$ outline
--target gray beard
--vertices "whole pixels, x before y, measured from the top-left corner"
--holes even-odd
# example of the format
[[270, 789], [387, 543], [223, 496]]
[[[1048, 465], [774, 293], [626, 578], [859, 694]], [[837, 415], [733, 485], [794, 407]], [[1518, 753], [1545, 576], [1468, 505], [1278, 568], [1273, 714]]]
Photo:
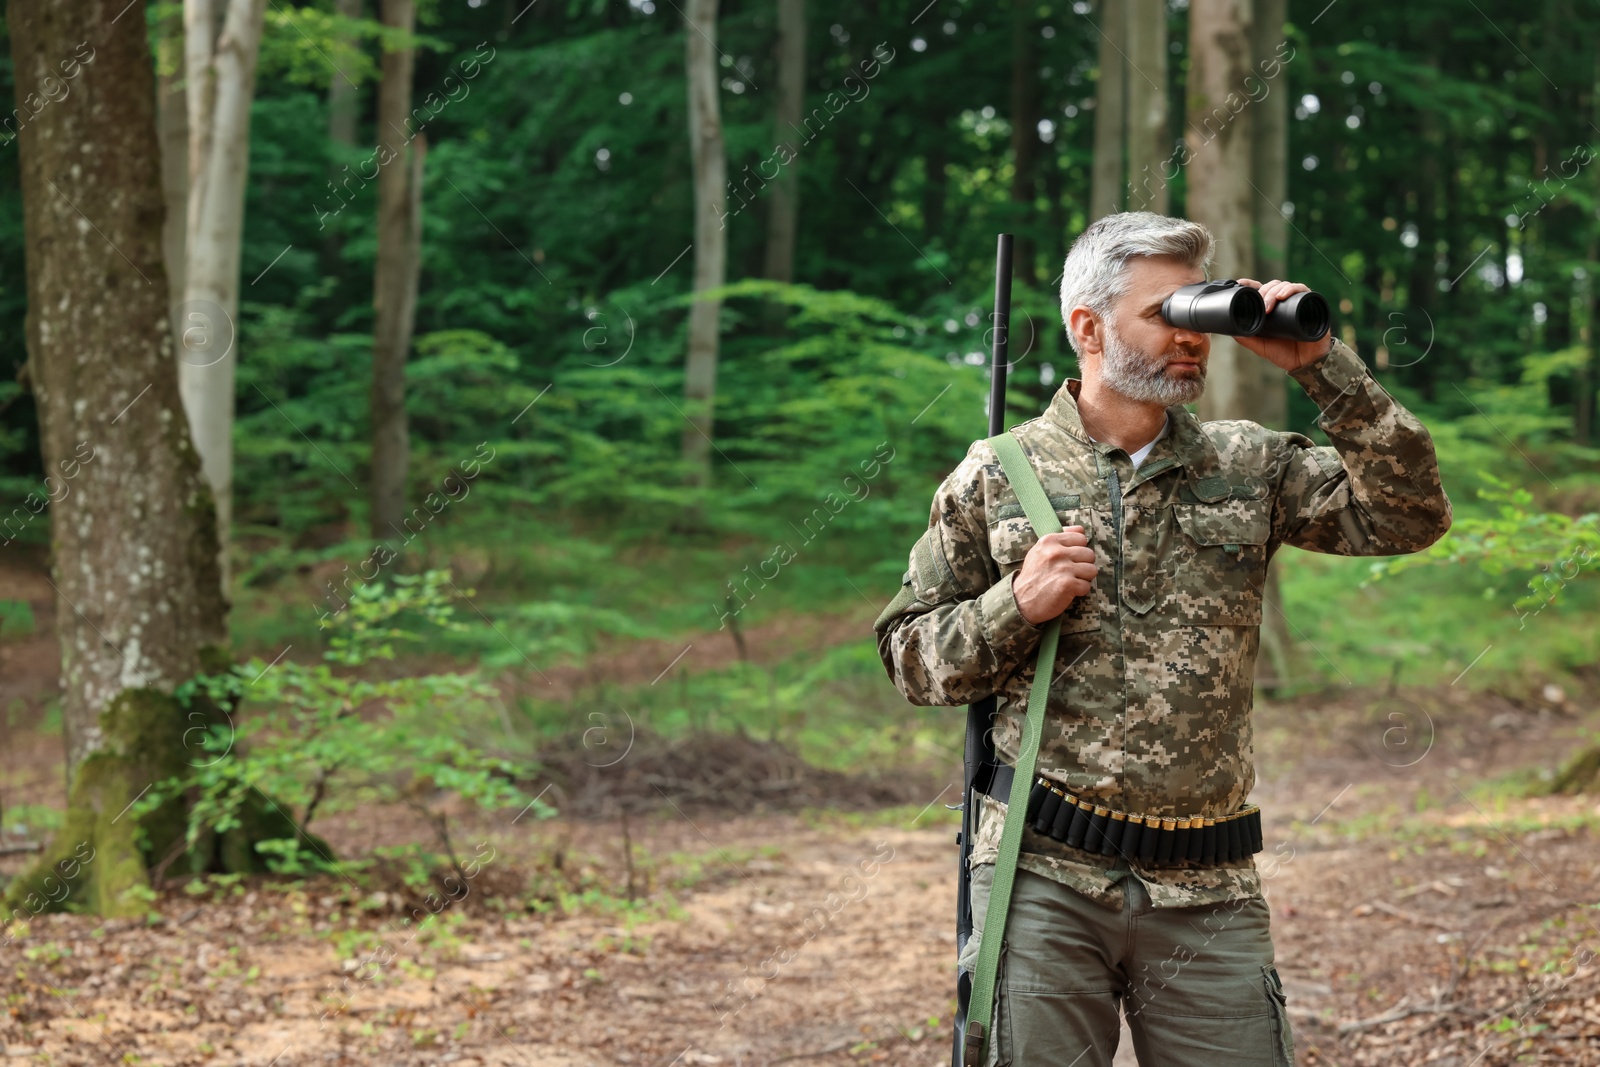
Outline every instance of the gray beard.
[[1192, 403], [1202, 395], [1205, 387], [1205, 368], [1201, 368], [1199, 377], [1177, 379], [1167, 376], [1167, 360], [1163, 358], [1153, 360], [1124, 343], [1114, 326], [1107, 322], [1106, 336], [1101, 358], [1100, 376], [1107, 388], [1130, 399], [1145, 403], [1157, 403], [1165, 407]]

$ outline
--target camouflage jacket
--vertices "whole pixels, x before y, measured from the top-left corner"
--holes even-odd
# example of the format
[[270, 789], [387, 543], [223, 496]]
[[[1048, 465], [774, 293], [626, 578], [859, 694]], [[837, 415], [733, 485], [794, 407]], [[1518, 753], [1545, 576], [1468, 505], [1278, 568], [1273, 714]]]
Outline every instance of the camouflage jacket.
[[[1248, 421], [1201, 421], [1181, 405], [1166, 409], [1171, 427], [1136, 471], [1122, 448], [1087, 437], [1075, 403], [1080, 380], [1068, 379], [1043, 415], [1013, 428], [1064, 526], [1081, 525], [1097, 555], [1098, 579], [1066, 609], [1038, 760], [1039, 771], [1073, 793], [1127, 812], [1179, 816], [1231, 814], [1244, 804], [1254, 784], [1251, 710], [1267, 562], [1280, 545], [1343, 555], [1388, 555], [1420, 551], [1443, 535], [1452, 520], [1430, 436], [1420, 421], [1385, 392], [1351, 348], [1336, 340], [1329, 355], [1290, 374], [1317, 405], [1332, 447]], [[1010, 581], [1037, 538], [991, 447], [980, 439], [942, 483], [934, 498], [928, 529], [913, 548], [901, 591], [875, 622], [880, 656], [897, 687], [913, 705], [959, 705], [996, 695], [995, 749], [1007, 763], [1015, 763], [1041, 629], [1020, 615]], [[1260, 873], [1252, 859], [1228, 866], [1133, 867], [1157, 907], [1206, 904], [1260, 895]], [[1110, 906], [1121, 906], [1120, 862], [1072, 848], [1027, 829], [1020, 866], [1063, 882]], [[1005, 804], [984, 797], [972, 863], [994, 862]]]

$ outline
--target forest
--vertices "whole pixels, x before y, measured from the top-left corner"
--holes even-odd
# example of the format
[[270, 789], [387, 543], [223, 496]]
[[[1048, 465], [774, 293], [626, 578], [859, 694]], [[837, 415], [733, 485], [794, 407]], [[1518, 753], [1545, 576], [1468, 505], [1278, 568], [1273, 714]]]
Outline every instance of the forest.
[[[1567, 0], [1033, 0], [7, 0], [0, 71], [10, 102], [0, 127], [0, 1055], [40, 1064], [920, 1064], [949, 1061], [957, 1005], [955, 924], [965, 709], [911, 704], [885, 674], [872, 624], [899, 590], [937, 489], [987, 427], [997, 234], [1014, 235], [1005, 424], [1035, 419], [1082, 369], [1062, 318], [1063, 261], [1096, 219], [1131, 210], [1195, 220], [1215, 235], [1211, 278], [1292, 279], [1327, 297], [1334, 333], [1431, 435], [1454, 520], [1442, 539], [1409, 556], [1341, 556], [1285, 547], [1271, 558], [1255, 673], [1252, 752], [1266, 848], [1258, 860], [1299, 1065], [1600, 1063], [1600, 415], [1600, 8]], [[1217, 335], [1200, 420], [1246, 420], [1329, 444], [1317, 404], [1286, 374]], [[1137, 1063], [1125, 1029], [1114, 1062]]]

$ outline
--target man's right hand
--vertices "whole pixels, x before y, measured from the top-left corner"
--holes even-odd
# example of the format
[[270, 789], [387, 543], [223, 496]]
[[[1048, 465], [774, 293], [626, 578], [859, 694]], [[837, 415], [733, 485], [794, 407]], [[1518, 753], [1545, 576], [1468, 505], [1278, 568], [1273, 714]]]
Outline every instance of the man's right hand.
[[1042, 536], [1026, 554], [1022, 566], [1013, 577], [1013, 594], [1021, 614], [1030, 624], [1041, 625], [1063, 613], [1075, 598], [1088, 594], [1097, 575], [1094, 550], [1089, 546], [1083, 526], [1069, 526], [1061, 532]]

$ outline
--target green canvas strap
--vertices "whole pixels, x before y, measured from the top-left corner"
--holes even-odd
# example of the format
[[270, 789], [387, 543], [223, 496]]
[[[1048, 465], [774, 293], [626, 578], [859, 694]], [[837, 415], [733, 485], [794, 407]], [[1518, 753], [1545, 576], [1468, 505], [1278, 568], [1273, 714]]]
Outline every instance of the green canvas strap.
[[[987, 1029], [992, 1017], [995, 980], [1037, 757], [1060, 632], [1060, 618], [1048, 622], [1040, 640], [1036, 668], [1029, 695], [1025, 723], [1014, 771], [982, 934], [967, 1017], [965, 1056], [966, 1067], [980, 1067], [987, 1039]], [[988, 439], [1031, 525], [1040, 537], [1062, 531], [1056, 513], [1017, 439], [1008, 432]]]

